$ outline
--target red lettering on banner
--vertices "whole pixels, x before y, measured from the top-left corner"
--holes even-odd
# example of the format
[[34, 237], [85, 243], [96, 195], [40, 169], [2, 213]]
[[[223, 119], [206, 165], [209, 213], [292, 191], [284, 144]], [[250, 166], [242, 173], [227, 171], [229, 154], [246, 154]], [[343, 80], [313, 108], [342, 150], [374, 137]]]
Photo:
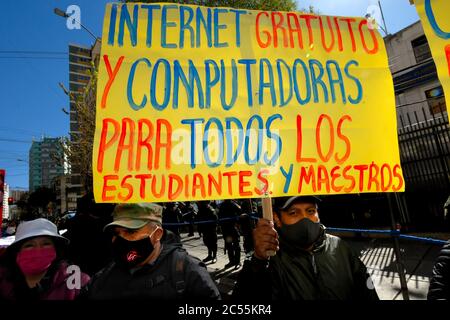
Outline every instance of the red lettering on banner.
[[308, 174], [305, 167], [301, 167], [301, 171], [300, 176], [298, 188], [298, 193], [301, 193], [303, 184], [303, 180], [304, 181], [308, 184], [312, 181], [312, 185], [314, 193], [316, 190], [316, 183], [314, 171], [314, 167], [312, 165], [310, 167], [309, 165]]
[[258, 173], [257, 178], [263, 184], [263, 188], [261, 190], [255, 187], [254, 190], [255, 193], [259, 195], [262, 195], [266, 193], [268, 189], [269, 185], [269, 183], [267, 179], [262, 175], [264, 174], [268, 174], [270, 170], [264, 169]]
[[243, 189], [250, 186], [250, 182], [244, 180], [245, 177], [250, 177], [252, 176], [252, 172], [250, 171], [239, 171], [239, 195], [244, 197], [247, 196], [252, 196], [252, 192], [250, 191], [246, 191]]
[[156, 183], [157, 181], [158, 180], [153, 177], [152, 181], [151, 186], [152, 195], [156, 198], [161, 198], [164, 194], [166, 190], [165, 188], [166, 180], [164, 176], [163, 176], [161, 180], [161, 185], [160, 190], [158, 193], [156, 189]]
[[110, 186], [108, 185], [108, 181], [113, 180], [118, 180], [118, 175], [105, 175], [103, 178], [104, 184], [103, 182], [102, 195], [102, 201], [111, 201], [111, 202], [115, 200], [115, 196], [109, 196], [108, 197], [107, 192], [111, 191], [116, 191], [116, 187], [114, 186]]
[[[109, 118], [104, 118], [106, 119], [103, 119], [101, 135], [99, 146], [99, 149], [97, 163], [97, 169], [98, 173], [103, 171], [103, 166], [104, 156], [106, 149], [108, 149], [114, 144], [117, 139], [119, 135], [120, 130], [120, 126], [119, 122], [113, 119]], [[112, 124], [114, 127], [114, 133], [110, 140], [106, 142], [108, 131], [108, 124]]]
[[232, 172], [227, 172], [223, 173], [223, 177], [224, 176], [228, 178], [228, 193], [231, 197], [232, 193], [232, 177], [237, 175], [237, 172], [235, 171], [230, 171]]
[[[168, 196], [169, 200], [173, 200], [177, 198], [182, 191], [183, 185], [183, 181], [178, 175], [174, 174], [169, 174], [168, 192]], [[174, 192], [174, 182], [175, 180], [178, 184]]]
[[220, 195], [222, 194], [222, 175], [220, 171], [219, 172], [218, 177], [218, 181], [216, 180], [212, 174], [208, 174], [208, 194], [211, 195], [212, 193], [212, 186], [213, 184], [216, 191], [217, 194]]
[[369, 54], [375, 54], [378, 52], [379, 48], [379, 46], [377, 38], [375, 32], [372, 28], [368, 28], [369, 31], [371, 35], [374, 45], [373, 49], [368, 49], [367, 45], [362, 28], [363, 26], [368, 24], [367, 20], [362, 20], [359, 25], [359, 30], [364, 50]]
[[193, 181], [192, 194], [193, 197], [196, 197], [197, 194], [197, 190], [200, 189], [201, 197], [204, 198], [205, 198], [206, 194], [205, 189], [205, 185], [204, 180], [202, 174], [198, 173], [195, 173], [193, 177]]
[[368, 165], [355, 165], [354, 168], [355, 170], [359, 171], [359, 191], [363, 191], [364, 187], [364, 171], [368, 169]]
[[345, 120], [353, 121], [352, 120], [352, 118], [348, 115], [344, 115], [339, 121], [337, 127], [337, 136], [344, 142], [346, 146], [345, 151], [346, 149], [346, 152], [342, 158], [339, 158], [337, 152], [335, 155], [335, 160], [338, 164], [342, 164], [349, 158], [351, 150], [351, 145], [350, 141], [348, 137], [342, 134], [342, 125]]
[[445, 48], [446, 57], [448, 66], [449, 76], [450, 74], [450, 45], [447, 45]]
[[[330, 31], [331, 37], [331, 43], [329, 47], [328, 48], [325, 42], [325, 35], [324, 28], [323, 24], [322, 17], [319, 17], [321, 34], [323, 48], [327, 51], [325, 52], [331, 52], [334, 47], [335, 41], [334, 32]], [[327, 20], [329, 29], [332, 30], [332, 27], [330, 18], [328, 15]]]
[[[387, 164], [383, 164], [380, 171], [381, 179], [381, 190], [384, 192], [389, 191], [392, 185], [392, 175], [390, 166]], [[387, 169], [388, 177], [388, 182], [389, 183], [385, 184], [385, 169]]]
[[372, 183], [373, 184], [375, 184], [376, 190], [377, 191], [381, 190], [380, 189], [380, 183], [378, 179], [378, 176], [380, 171], [378, 165], [377, 166], [374, 162], [370, 165], [369, 172], [368, 185], [368, 189], [371, 190]]
[[310, 48], [311, 46], [314, 42], [313, 31], [311, 24], [311, 20], [314, 19], [318, 19], [318, 17], [313, 15], [307, 14], [303, 14], [305, 15], [300, 15], [300, 18], [304, 19], [308, 30], [309, 40], [309, 44]]
[[400, 172], [397, 172], [401, 170], [400, 164], [399, 166], [398, 164], [394, 166], [393, 173], [394, 177], [396, 177], [399, 181], [399, 183], [397, 187], [394, 187], [394, 185], [392, 189], [394, 193], [395, 192], [401, 189], [402, 189], [404, 183], [403, 178]]
[[145, 199], [146, 189], [146, 180], [152, 178], [152, 174], [137, 174], [135, 177], [135, 178], [140, 179], [140, 190], [139, 194], [141, 199], [143, 200]]
[[[114, 169], [115, 173], [119, 171], [122, 155], [123, 152], [126, 151], [128, 152], [128, 158], [127, 167], [128, 171], [133, 171], [133, 159], [134, 157], [133, 152], [135, 129], [135, 125], [133, 120], [129, 118], [122, 118], [122, 128], [118, 146], [115, 159]], [[125, 141], [128, 133], [128, 139], [127, 144]]]
[[[161, 150], [163, 147], [166, 151], [165, 164], [165, 169], [170, 169], [170, 165], [171, 163], [170, 159], [172, 146], [172, 127], [169, 122], [165, 119], [157, 119], [156, 137], [156, 141], [155, 150], [156, 148], [155, 157], [155, 169], [159, 169], [159, 162]], [[166, 142], [161, 142], [161, 132], [163, 125], [166, 130]]]
[[353, 31], [352, 23], [353, 23], [357, 20], [353, 18], [340, 18], [341, 21], [347, 22], [349, 33], [351, 39], [352, 45], [352, 51], [355, 52], [356, 50], [356, 43]]
[[260, 18], [263, 14], [264, 15], [269, 18], [269, 14], [266, 12], [259, 12], [256, 17], [256, 38], [258, 43], [261, 48], [266, 48], [270, 45], [271, 41], [271, 36], [269, 32], [267, 31], [263, 31], [263, 35], [264, 33], [267, 37], [267, 41], [265, 43], [261, 40], [260, 35]]
[[320, 192], [322, 189], [322, 184], [325, 184], [325, 187], [328, 194], [330, 191], [330, 186], [328, 172], [325, 166], [321, 165], [319, 165], [318, 168], [317, 187], [317, 188]]
[[[286, 47], [288, 46], [287, 35], [285, 27], [282, 26], [284, 22], [283, 14], [279, 12], [272, 12], [271, 16], [273, 31], [273, 43], [275, 48], [279, 47], [278, 46], [278, 30], [282, 30], [283, 40], [283, 46]], [[279, 18], [278, 22], [274, 21], [276, 16]]]
[[[141, 150], [144, 146], [146, 148], [148, 153], [147, 158], [152, 160], [153, 156], [153, 150], [150, 141], [153, 137], [153, 126], [150, 120], [146, 119], [140, 119], [138, 122], [138, 135], [137, 142], [136, 159], [136, 163], [135, 167], [138, 172], [140, 170], [141, 162]], [[148, 129], [148, 135], [143, 139], [143, 129], [144, 123]], [[149, 171], [152, 170], [152, 161], [147, 161], [147, 168]]]
[[118, 72], [125, 57], [124, 56], [120, 56], [116, 65], [113, 70], [112, 70], [108, 55], [103, 56], [107, 72], [109, 77], [104, 89], [102, 96], [101, 103], [101, 107], [102, 109], [106, 107], [106, 103], [110, 88], [111, 88], [112, 83], [113, 83]]
[[[303, 43], [302, 34], [297, 14], [290, 12], [288, 13], [287, 14], [287, 20], [289, 29], [290, 47], [293, 48], [295, 47], [293, 33], [297, 33], [298, 40], [298, 44], [299, 48], [303, 49]], [[292, 25], [291, 22], [292, 18], [295, 24], [295, 29]]]
[[[318, 120], [318, 123], [316, 127], [316, 139], [317, 149], [320, 159], [324, 162], [328, 162], [330, 159], [334, 150], [334, 129], [333, 122], [330, 116], [325, 114], [321, 114]], [[325, 156], [322, 149], [321, 137], [320, 133], [321, 133], [322, 122], [326, 119], [328, 121], [329, 125], [329, 131], [330, 143], [327, 154]]]
[[341, 175], [338, 173], [335, 172], [340, 170], [340, 168], [338, 165], [331, 170], [331, 188], [336, 192], [340, 192], [343, 188], [343, 186], [337, 186], [336, 187], [335, 182]]
[[302, 158], [303, 137], [302, 134], [302, 117], [299, 115], [297, 115], [297, 144], [296, 161], [299, 162], [315, 162], [318, 160], [314, 158]]
[[349, 165], [345, 167], [344, 166], [343, 172], [343, 176], [346, 180], [350, 180], [351, 182], [351, 183], [348, 187], [343, 190], [346, 192], [351, 192], [354, 188], [356, 184], [355, 178], [351, 175], [348, 175], [347, 172], [353, 167]]
[[122, 179], [121, 183], [121, 187], [122, 189], [124, 188], [128, 190], [128, 194], [124, 196], [123, 196], [121, 192], [119, 192], [118, 197], [121, 201], [125, 202], [129, 200], [132, 197], [133, 193], [133, 188], [131, 184], [127, 182], [128, 179], [132, 177], [132, 175], [127, 175]]

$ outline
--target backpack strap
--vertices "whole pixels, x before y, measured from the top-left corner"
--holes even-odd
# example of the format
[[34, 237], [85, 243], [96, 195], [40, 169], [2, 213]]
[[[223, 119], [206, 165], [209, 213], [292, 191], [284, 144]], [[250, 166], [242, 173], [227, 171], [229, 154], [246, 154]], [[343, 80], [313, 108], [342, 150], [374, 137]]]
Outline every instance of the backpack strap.
[[177, 294], [177, 298], [180, 299], [183, 297], [185, 290], [186, 284], [185, 286], [185, 281], [184, 277], [185, 273], [185, 265], [186, 255], [185, 251], [179, 250], [175, 250], [174, 253], [174, 257], [172, 261], [173, 265], [172, 264], [173, 280]]

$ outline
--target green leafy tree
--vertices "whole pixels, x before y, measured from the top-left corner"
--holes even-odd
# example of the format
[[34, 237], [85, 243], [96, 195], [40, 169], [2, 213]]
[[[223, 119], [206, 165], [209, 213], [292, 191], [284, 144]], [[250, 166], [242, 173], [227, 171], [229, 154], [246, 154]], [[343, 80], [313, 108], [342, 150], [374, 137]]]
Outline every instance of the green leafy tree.
[[195, 5], [199, 5], [213, 7], [227, 7], [243, 9], [263, 10], [272, 11], [295, 11], [297, 7], [295, 1], [291, 0], [223, 0], [219, 1], [215, 0], [183, 0], [175, 1], [141, 0], [137, 1], [133, 0], [126, 0], [122, 2], [143, 2], [148, 3], [167, 2], [183, 4]]
[[56, 199], [56, 194], [52, 189], [45, 187], [39, 187], [33, 192], [29, 194], [28, 201], [28, 212], [21, 218], [26, 220], [35, 218], [40, 217], [47, 217], [52, 212], [49, 212], [49, 208], [52, 207]]
[[96, 106], [95, 107], [98, 72], [96, 64], [92, 63], [92, 71], [89, 71], [90, 79], [88, 85], [84, 87], [82, 92], [76, 96], [72, 93], [63, 88], [64, 92], [74, 101], [74, 109], [77, 115], [78, 129], [79, 133], [70, 137], [65, 137], [62, 142], [63, 154], [69, 165], [75, 171], [80, 172], [82, 183], [86, 192], [92, 191], [92, 183], [93, 179], [92, 168], [92, 156], [95, 128]]

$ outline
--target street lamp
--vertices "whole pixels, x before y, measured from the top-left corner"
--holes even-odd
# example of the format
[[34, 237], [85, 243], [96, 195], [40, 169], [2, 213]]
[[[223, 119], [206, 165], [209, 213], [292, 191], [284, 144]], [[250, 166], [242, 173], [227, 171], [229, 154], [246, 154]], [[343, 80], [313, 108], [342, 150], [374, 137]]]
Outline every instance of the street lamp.
[[[54, 8], [54, 13], [57, 15], [67, 19], [68, 18], [70, 17], [67, 13], [62, 10], [58, 8]], [[86, 27], [79, 21], [74, 18], [75, 21], [80, 24], [80, 26], [84, 29], [96, 40], [101, 41], [101, 39], [97, 37]]]
[[67, 13], [58, 8], [54, 8], [54, 13], [59, 16], [66, 18], [70, 17], [69, 16]]

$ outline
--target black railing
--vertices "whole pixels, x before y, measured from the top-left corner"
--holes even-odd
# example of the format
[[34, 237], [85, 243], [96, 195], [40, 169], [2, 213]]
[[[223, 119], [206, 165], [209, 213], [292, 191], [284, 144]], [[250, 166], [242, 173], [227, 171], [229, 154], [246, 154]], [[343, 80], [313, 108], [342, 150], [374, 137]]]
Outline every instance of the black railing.
[[414, 111], [400, 117], [398, 135], [402, 167], [405, 180], [406, 189], [404, 195], [410, 219], [406, 222], [418, 227], [437, 229], [444, 225], [444, 211], [443, 206], [450, 193], [450, 131], [447, 112], [442, 110], [437, 114], [430, 113], [430, 111], [422, 108], [418, 111]]

